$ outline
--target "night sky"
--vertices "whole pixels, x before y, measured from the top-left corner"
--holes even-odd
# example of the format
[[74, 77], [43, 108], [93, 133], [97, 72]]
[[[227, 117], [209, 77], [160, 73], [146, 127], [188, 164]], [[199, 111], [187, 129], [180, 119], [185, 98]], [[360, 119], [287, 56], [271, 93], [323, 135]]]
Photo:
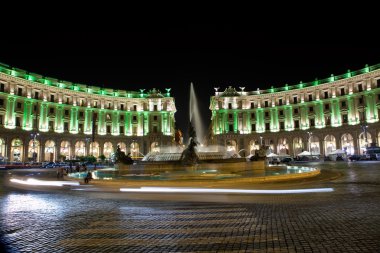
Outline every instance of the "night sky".
[[130, 27], [122, 31], [115, 32], [111, 31], [105, 32], [81, 30], [45, 32], [27, 39], [23, 36], [9, 35], [1, 39], [0, 62], [32, 72], [72, 82], [118, 89], [131, 90], [159, 88], [162, 92], [166, 88], [172, 88], [172, 94], [175, 98], [177, 110], [176, 117], [177, 125], [186, 132], [188, 124], [188, 108], [190, 82], [194, 83], [204, 121], [204, 127], [208, 127], [210, 120], [209, 102], [215, 86], [223, 90], [230, 85], [235, 87], [244, 86], [246, 91], [280, 86], [297, 84], [301, 81], [305, 82], [345, 73], [348, 69], [355, 70], [363, 68], [367, 64], [372, 65], [380, 63], [380, 47], [373, 46], [360, 40], [350, 39], [335, 40], [327, 39], [300, 39], [290, 35], [291, 39], [283, 36], [257, 32], [248, 26], [204, 24], [191, 25]]

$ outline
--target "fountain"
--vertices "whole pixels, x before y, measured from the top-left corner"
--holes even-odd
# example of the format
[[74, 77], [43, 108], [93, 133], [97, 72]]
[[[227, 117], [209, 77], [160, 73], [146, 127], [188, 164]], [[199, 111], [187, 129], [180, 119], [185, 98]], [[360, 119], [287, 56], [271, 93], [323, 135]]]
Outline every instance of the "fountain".
[[268, 150], [262, 145], [255, 156], [251, 157], [248, 162], [246, 158], [241, 158], [238, 152], [232, 152], [221, 146], [205, 147], [198, 141], [198, 136], [201, 140], [204, 135], [193, 84], [191, 84], [190, 91], [190, 105], [189, 114], [190, 118], [189, 127], [189, 139], [187, 147], [183, 149], [181, 130], [177, 129], [174, 137], [176, 145], [168, 147], [160, 147], [160, 151], [153, 151], [145, 155], [141, 161], [133, 161], [120, 152], [119, 148], [115, 155], [116, 159], [115, 168], [110, 168], [104, 171], [98, 170], [94, 176], [100, 178], [117, 178], [151, 180], [182, 180], [219, 179], [255, 177], [265, 177], [275, 169], [277, 174], [281, 173], [286, 174], [290, 174], [288, 166], [281, 166], [284, 168], [271, 168], [266, 166], [266, 155]]

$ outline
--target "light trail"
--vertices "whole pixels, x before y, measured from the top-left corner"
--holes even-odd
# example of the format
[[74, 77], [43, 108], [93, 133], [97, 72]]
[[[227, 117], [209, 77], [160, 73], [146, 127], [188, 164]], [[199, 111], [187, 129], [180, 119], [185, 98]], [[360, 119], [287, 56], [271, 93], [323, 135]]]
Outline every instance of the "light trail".
[[328, 192], [332, 192], [335, 190], [332, 188], [325, 188], [299, 189], [277, 190], [259, 190], [237, 189], [218, 189], [196, 188], [181, 188], [159, 187], [141, 187], [139, 188], [120, 188], [120, 192], [132, 192], [139, 193], [137, 192], [158, 193], [219, 193], [242, 194], [283, 194], [306, 193], [315, 193]]
[[45, 181], [32, 178], [29, 178], [25, 180], [15, 179], [17, 178], [12, 178], [11, 177], [10, 182], [18, 184], [28, 185], [43, 186], [61, 186], [68, 185], [75, 186], [79, 186], [80, 184], [79, 182], [69, 181]]

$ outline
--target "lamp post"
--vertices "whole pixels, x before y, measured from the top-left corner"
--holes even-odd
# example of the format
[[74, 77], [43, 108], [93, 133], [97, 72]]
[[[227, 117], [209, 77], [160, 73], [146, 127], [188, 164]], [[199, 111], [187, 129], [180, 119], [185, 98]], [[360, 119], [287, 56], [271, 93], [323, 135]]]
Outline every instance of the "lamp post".
[[263, 144], [263, 136], [260, 136], [260, 146], [264, 145]]
[[33, 163], [35, 163], [37, 158], [36, 145], [36, 139], [38, 135], [39, 137], [39, 133], [37, 132], [33, 132], [35, 133], [31, 133], [32, 143], [32, 158]]

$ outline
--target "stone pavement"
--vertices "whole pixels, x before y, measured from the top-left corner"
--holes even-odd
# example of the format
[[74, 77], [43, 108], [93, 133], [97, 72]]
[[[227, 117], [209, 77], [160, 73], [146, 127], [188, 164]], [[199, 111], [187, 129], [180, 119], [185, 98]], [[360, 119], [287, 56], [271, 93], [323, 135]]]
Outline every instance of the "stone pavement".
[[163, 202], [160, 194], [152, 194], [150, 200], [133, 200], [121, 197], [124, 193], [112, 192], [105, 196], [100, 192], [66, 191], [58, 192], [36, 192], [5, 190], [0, 194], [0, 227], [1, 241], [6, 245], [9, 252], [380, 252], [380, 175], [379, 164], [371, 163], [363, 164], [359, 163], [343, 167], [329, 165], [325, 166], [328, 171], [344, 175], [329, 181], [321, 180], [290, 184], [275, 184], [276, 188], [296, 186], [311, 187], [332, 187], [336, 190], [332, 193], [322, 193], [279, 195], [262, 195], [240, 196], [244, 200], [239, 203], [239, 196], [235, 196], [235, 203], [229, 203], [229, 196], [220, 195], [217, 202], [209, 196], [209, 202], [196, 200], [198, 196], [194, 195], [192, 201], [182, 201], [178, 198]]

